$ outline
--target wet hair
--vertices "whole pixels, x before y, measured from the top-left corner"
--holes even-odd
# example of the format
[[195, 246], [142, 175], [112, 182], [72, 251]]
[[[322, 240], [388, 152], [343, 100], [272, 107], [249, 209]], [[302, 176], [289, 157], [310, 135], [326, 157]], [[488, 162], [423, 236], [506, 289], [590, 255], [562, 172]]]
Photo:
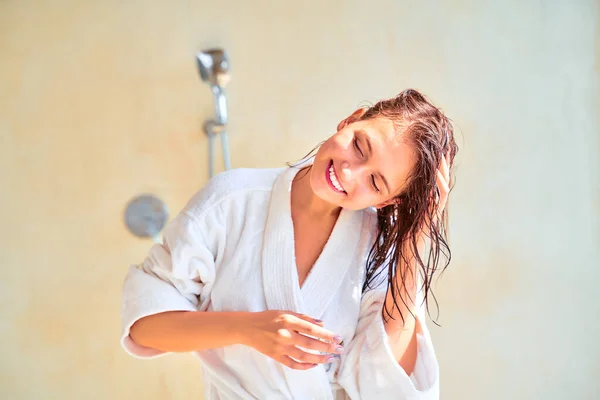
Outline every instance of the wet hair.
[[[458, 150], [451, 121], [441, 110], [432, 104], [420, 93], [413, 89], [407, 89], [391, 99], [381, 101], [367, 109], [360, 119], [386, 118], [393, 122], [397, 133], [401, 133], [405, 141], [411, 145], [416, 155], [416, 161], [402, 192], [397, 195], [394, 203], [377, 209], [377, 234], [367, 260], [367, 272], [363, 292], [377, 285], [377, 280], [383, 274], [387, 275], [387, 283], [394, 300], [394, 307], [400, 310], [398, 300], [406, 306], [416, 303], [416, 299], [411, 298], [406, 283], [413, 271], [396, 268], [400, 260], [406, 265], [414, 261], [417, 265], [415, 269], [418, 279], [427, 311], [430, 315], [429, 302], [431, 297], [439, 311], [438, 303], [431, 287], [434, 275], [439, 271], [443, 272], [451, 261], [451, 252], [447, 241], [448, 201], [442, 214], [436, 218], [438, 201], [440, 194], [436, 183], [437, 171], [443, 157], [447, 156], [448, 164], [451, 173], [455, 155]], [[426, 242], [430, 245], [419, 252], [418, 234], [423, 229], [429, 233]], [[394, 279], [397, 269], [401, 275], [399, 279]], [[386, 315], [391, 318], [391, 311], [386, 307]], [[451, 177], [450, 184], [452, 189], [455, 180]], [[405, 316], [400, 313], [403, 322]], [[427, 253], [427, 259], [422, 258]]]
[[[446, 156], [451, 173], [454, 158], [458, 150], [451, 121], [419, 92], [413, 89], [406, 89], [393, 98], [381, 101], [369, 107], [359, 120], [386, 118], [393, 122], [396, 133], [402, 135], [402, 140], [411, 145], [416, 155], [416, 161], [401, 192], [395, 196], [394, 202], [377, 210], [377, 233], [367, 260], [366, 278], [363, 287], [363, 293], [378, 286], [387, 278], [387, 286], [394, 300], [394, 307], [401, 311], [399, 300], [410, 310], [411, 303], [420, 306], [410, 294], [411, 290], [406, 287], [407, 280], [414, 278], [410, 269], [397, 268], [401, 259], [406, 266], [416, 261], [417, 282], [421, 282], [421, 287], [416, 289], [422, 291], [426, 309], [431, 317], [429, 305], [432, 298], [439, 312], [438, 303], [431, 286], [434, 275], [445, 270], [450, 263], [451, 253], [447, 240], [448, 201], [442, 214], [436, 218], [438, 200], [440, 195], [436, 183], [437, 173], [442, 157]], [[429, 246], [419, 251], [418, 233], [422, 230], [429, 233], [427, 241]], [[309, 159], [320, 147], [321, 143], [302, 159]], [[392, 311], [386, 306], [387, 317], [393, 318]], [[400, 274], [400, 279], [394, 278], [398, 270]], [[423, 250], [427, 253], [427, 258], [423, 259]], [[451, 178], [451, 190], [455, 181]], [[400, 313], [403, 322], [405, 316]]]

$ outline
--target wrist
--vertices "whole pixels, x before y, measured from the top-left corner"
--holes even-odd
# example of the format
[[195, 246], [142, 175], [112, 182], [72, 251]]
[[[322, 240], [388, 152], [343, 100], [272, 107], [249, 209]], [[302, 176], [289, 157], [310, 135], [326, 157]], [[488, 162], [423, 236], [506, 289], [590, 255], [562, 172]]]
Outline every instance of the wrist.
[[256, 313], [249, 312], [233, 312], [230, 317], [229, 326], [230, 332], [232, 336], [232, 340], [237, 344], [243, 344], [241, 345], [251, 346], [251, 316]]
[[228, 346], [238, 344], [247, 344], [248, 340], [248, 316], [249, 312], [227, 312], [196, 311], [187, 313], [190, 319], [188, 326], [190, 333], [193, 337], [194, 342], [199, 343], [205, 342], [207, 337], [214, 338], [209, 341], [213, 344], [208, 348]]

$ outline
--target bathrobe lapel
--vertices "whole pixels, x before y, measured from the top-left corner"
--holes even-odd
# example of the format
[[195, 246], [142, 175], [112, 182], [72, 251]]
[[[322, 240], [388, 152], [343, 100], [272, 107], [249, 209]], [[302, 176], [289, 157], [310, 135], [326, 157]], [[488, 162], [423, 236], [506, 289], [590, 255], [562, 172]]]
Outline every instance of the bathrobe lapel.
[[[291, 186], [298, 169], [290, 167], [281, 173], [274, 183], [264, 235], [262, 254], [262, 266], [263, 286], [267, 307], [271, 309], [288, 310], [304, 314], [314, 318], [321, 318], [337, 292], [350, 267], [357, 262], [363, 263], [363, 260], [357, 260], [363, 222], [363, 213], [359, 211], [342, 210], [331, 235], [319, 258], [314, 264], [301, 289], [299, 285], [295, 256], [293, 223], [291, 215]], [[301, 371], [284, 368], [288, 384], [295, 399], [305, 399], [309, 398], [328, 399], [332, 396], [331, 388], [324, 367], [320, 365], [307, 371]]]
[[272, 191], [264, 234], [262, 254], [262, 264], [263, 286], [268, 309], [290, 310], [295, 312], [302, 313], [304, 308], [303, 301], [298, 284], [298, 276], [295, 264], [293, 224], [291, 216], [291, 210], [290, 197], [292, 180], [297, 170], [290, 168], [285, 170], [277, 177]]

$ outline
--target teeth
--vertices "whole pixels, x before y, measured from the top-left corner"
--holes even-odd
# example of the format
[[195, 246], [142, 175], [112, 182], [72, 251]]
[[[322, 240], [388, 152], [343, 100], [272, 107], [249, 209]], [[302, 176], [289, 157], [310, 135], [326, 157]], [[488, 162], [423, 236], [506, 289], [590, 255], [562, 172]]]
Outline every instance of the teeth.
[[329, 170], [329, 175], [334, 187], [339, 191], [343, 192], [344, 190], [338, 181], [335, 175], [333, 168], [333, 166], [331, 166]]

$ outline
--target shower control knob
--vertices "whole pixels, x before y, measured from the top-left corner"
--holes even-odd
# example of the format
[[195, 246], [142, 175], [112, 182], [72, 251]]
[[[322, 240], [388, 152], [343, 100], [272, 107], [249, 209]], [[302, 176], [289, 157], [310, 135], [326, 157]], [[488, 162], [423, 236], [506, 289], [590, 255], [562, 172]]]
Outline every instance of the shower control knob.
[[143, 237], [156, 238], [165, 226], [168, 220], [168, 211], [166, 205], [159, 199], [152, 195], [142, 195], [135, 198], [128, 203], [125, 213], [125, 223], [130, 232], [139, 237]]

